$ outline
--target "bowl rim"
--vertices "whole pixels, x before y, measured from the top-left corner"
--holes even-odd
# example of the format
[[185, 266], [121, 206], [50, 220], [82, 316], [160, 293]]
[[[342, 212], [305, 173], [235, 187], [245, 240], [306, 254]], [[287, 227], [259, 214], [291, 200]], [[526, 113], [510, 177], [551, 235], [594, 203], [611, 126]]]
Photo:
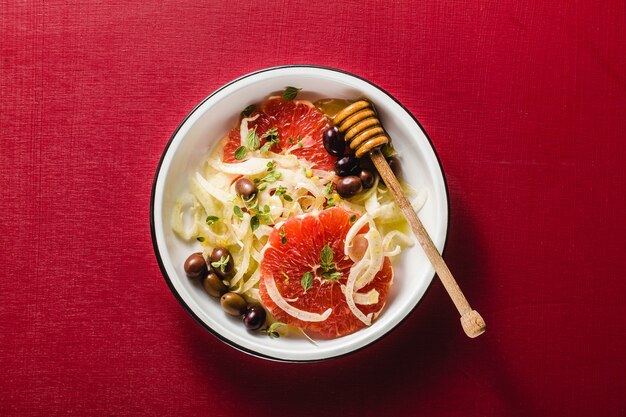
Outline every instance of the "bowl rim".
[[344, 70], [332, 67], [309, 64], [289, 64], [265, 68], [245, 74], [222, 85], [203, 99], [186, 115], [173, 132], [163, 150], [155, 171], [151, 190], [149, 215], [152, 246], [162, 275], [172, 293], [187, 313], [199, 324], [216, 338], [229, 346], [254, 357], [277, 362], [288, 363], [314, 363], [328, 361], [356, 353], [384, 338], [397, 328], [410, 316], [415, 312], [428, 293], [432, 285], [432, 278], [422, 296], [411, 310], [391, 328], [380, 336], [366, 344], [350, 351], [327, 357], [314, 359], [287, 359], [264, 354], [240, 345], [222, 335], [201, 320], [179, 294], [167, 272], [161, 257], [161, 252], [157, 240], [154, 214], [156, 189], [163, 162], [175, 137], [191, 116], [208, 100], [222, 90], [246, 78], [267, 72], [286, 69], [301, 68], [311, 68], [332, 71], [353, 77], [369, 84], [383, 93], [396, 103], [410, 116], [420, 129], [428, 141], [437, 162], [441, 174], [445, 192], [447, 209], [446, 230], [443, 243], [442, 255], [447, 247], [450, 222], [450, 198], [448, 184], [440, 157], [436, 150], [431, 139], [424, 128], [415, 116], [397, 99], [384, 89], [373, 82], [360, 76]]

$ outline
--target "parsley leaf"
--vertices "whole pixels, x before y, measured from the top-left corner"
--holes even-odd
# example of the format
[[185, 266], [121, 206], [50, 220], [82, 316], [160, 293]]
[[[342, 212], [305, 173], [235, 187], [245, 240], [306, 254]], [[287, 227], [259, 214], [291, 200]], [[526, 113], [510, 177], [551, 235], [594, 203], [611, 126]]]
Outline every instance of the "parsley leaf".
[[197, 237], [197, 241], [202, 242], [206, 241], [205, 240], [205, 238], [203, 237]]
[[207, 216], [206, 218], [206, 222], [208, 226], [212, 225], [219, 220], [219, 217], [215, 216]]
[[256, 109], [256, 105], [254, 104], [250, 104], [252, 105], [247, 106], [241, 113], [242, 116], [247, 117]]
[[282, 94], [282, 97], [286, 100], [293, 100], [301, 89], [295, 87], [290, 86], [286, 87]]
[[278, 333], [277, 329], [283, 326], [285, 326], [285, 324], [280, 322], [276, 322], [271, 324], [268, 328], [261, 330], [263, 331], [271, 338], [279, 338], [280, 336], [279, 331]]
[[355, 215], [351, 215], [349, 219], [350, 224], [352, 224], [357, 220], [357, 216]]
[[252, 232], [256, 231], [260, 225], [260, 223], [259, 219], [257, 215], [253, 215], [250, 220], [250, 224]]
[[250, 151], [254, 151], [258, 149], [260, 145], [260, 140], [257, 134], [255, 129], [253, 129], [248, 131], [248, 133], [246, 137], [246, 146]]
[[233, 211], [236, 216], [240, 218], [243, 218], [243, 213], [240, 207], [235, 205], [233, 208]]
[[322, 268], [326, 269], [330, 269], [326, 267], [324, 266], [332, 263], [334, 257], [334, 253], [331, 247], [327, 244], [322, 248], [320, 255], [321, 264]]
[[304, 273], [301, 279], [301, 285], [305, 292], [312, 287], [313, 281], [313, 275], [311, 271]]
[[211, 262], [211, 266], [214, 268], [218, 268], [224, 273], [228, 264], [230, 260], [230, 256], [226, 255], [228, 256], [222, 256], [219, 261], [213, 262]]
[[237, 148], [234, 153], [234, 156], [236, 160], [241, 160], [245, 158], [247, 154], [248, 150], [249, 149], [245, 146], [241, 146]]
[[325, 189], [326, 194], [332, 194], [333, 192], [333, 185], [334, 185], [332, 181], [330, 182], [329, 182]]
[[342, 276], [342, 273], [338, 271], [334, 270], [333, 270], [331, 271], [330, 271], [322, 273], [322, 277], [327, 280], [334, 281], [338, 279]]
[[282, 175], [281, 172], [275, 171], [271, 172], [268, 175], [261, 179], [261, 182], [269, 183], [273, 183], [280, 179]]
[[283, 245], [287, 243], [287, 239], [285, 229], [283, 225], [280, 230], [279, 235], [281, 238], [281, 242]]

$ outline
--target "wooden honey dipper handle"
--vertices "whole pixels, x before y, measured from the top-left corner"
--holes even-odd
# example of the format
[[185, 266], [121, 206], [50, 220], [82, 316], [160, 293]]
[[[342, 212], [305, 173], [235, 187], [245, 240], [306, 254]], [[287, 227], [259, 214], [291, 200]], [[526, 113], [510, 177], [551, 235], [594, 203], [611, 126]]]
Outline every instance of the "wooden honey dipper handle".
[[486, 326], [485, 322], [478, 312], [472, 309], [446, 264], [410, 203], [404, 194], [400, 185], [379, 148], [385, 144], [389, 143], [389, 138], [382, 128], [372, 104], [365, 100], [360, 100], [345, 108], [335, 116], [333, 121], [340, 131], [344, 133], [346, 140], [349, 144], [350, 148], [354, 150], [357, 157], [361, 157], [368, 153], [399, 208], [408, 221], [413, 232], [460, 314], [462, 327], [467, 335], [472, 338], [484, 333]]

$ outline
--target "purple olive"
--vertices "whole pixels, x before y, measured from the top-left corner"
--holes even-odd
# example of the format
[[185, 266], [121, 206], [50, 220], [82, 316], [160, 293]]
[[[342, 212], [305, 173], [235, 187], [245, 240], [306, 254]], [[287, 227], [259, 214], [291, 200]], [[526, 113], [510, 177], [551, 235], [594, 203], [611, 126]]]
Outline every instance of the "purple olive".
[[359, 171], [359, 161], [357, 157], [351, 156], [346, 156], [338, 160], [337, 160], [334, 166], [335, 171], [338, 176], [344, 177], [352, 175], [358, 175]]
[[264, 324], [266, 320], [266, 311], [262, 306], [258, 304], [254, 304], [249, 306], [243, 317], [243, 322], [245, 326], [248, 330], [257, 330], [261, 328]]
[[338, 157], [342, 157], [345, 152], [346, 143], [342, 135], [337, 128], [338, 127], [333, 126], [324, 132], [323, 137], [323, 145], [326, 151], [331, 155]]
[[399, 177], [401, 174], [401, 166], [399, 158], [398, 159], [396, 156], [392, 156], [386, 159], [389, 166], [396, 177]]
[[366, 169], [362, 169], [359, 175], [360, 178], [363, 186], [363, 188], [367, 189], [371, 188], [374, 184], [375, 180], [375, 177], [372, 171]]
[[348, 198], [353, 196], [357, 194], [363, 190], [362, 180], [357, 176], [347, 176], [339, 180], [336, 185], [337, 193], [343, 198]]

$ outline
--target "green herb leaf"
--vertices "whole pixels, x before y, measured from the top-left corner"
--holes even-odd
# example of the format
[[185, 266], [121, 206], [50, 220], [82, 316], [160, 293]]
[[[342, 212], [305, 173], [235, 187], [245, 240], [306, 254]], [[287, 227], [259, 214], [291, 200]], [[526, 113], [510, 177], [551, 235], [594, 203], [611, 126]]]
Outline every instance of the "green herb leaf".
[[255, 129], [251, 129], [253, 130], [249, 130], [246, 139], [246, 144], [247, 148], [251, 151], [255, 151], [256, 150], [260, 147], [260, 140], [257, 134]]
[[298, 141], [297, 146], [300, 148], [304, 147], [303, 146], [302, 142], [300, 141]]
[[268, 205], [264, 205], [263, 208], [263, 212], [266, 213], [266, 214], [270, 212], [270, 206]]
[[262, 153], [266, 153], [269, 152], [271, 146], [273, 145], [272, 142], [267, 142], [262, 146], [261, 147], [259, 151]]
[[269, 161], [267, 164], [267, 171], [271, 172], [275, 169], [276, 165], [277, 164], [273, 161]]
[[256, 231], [258, 228], [260, 224], [259, 218], [255, 215], [256, 216], [252, 216], [250, 220], [250, 224], [252, 232]]
[[268, 328], [262, 330], [271, 338], [279, 338], [280, 334], [278, 333], [277, 329], [283, 326], [285, 326], [285, 324], [280, 322], [276, 322], [271, 324]]
[[293, 100], [301, 89], [295, 87], [290, 86], [286, 87], [282, 94], [282, 97], [286, 100]]
[[230, 259], [230, 256], [222, 256], [219, 261], [215, 262], [211, 262], [211, 266], [214, 268], [218, 268], [224, 273]]
[[243, 218], [243, 213], [240, 207], [236, 205], [235, 205], [233, 209], [234, 214], [238, 217], [241, 218]]
[[283, 198], [284, 198], [285, 201], [292, 202], [293, 200], [293, 198], [288, 194], [284, 194]]
[[332, 194], [333, 192], [333, 185], [334, 185], [332, 181], [330, 182], [329, 182], [325, 189], [326, 194]]
[[237, 148], [234, 153], [234, 156], [236, 160], [241, 160], [245, 158], [247, 154], [248, 150], [246, 146], [241, 146]]
[[335, 199], [332, 197], [330, 198], [328, 198], [326, 202], [327, 204], [327, 208], [332, 207], [333, 207], [335, 203]]
[[311, 271], [304, 273], [301, 279], [301, 285], [305, 292], [312, 287], [313, 281], [313, 275]]
[[261, 184], [256, 188], [260, 191], [264, 191], [267, 187], [267, 183], [263, 183]]
[[286, 193], [287, 190], [286, 187], [280, 186], [275, 190], [275, 195], [278, 196], [280, 196]]
[[275, 171], [273, 171], [268, 174], [268, 175], [261, 179], [262, 182], [271, 183], [273, 183], [280, 179], [282, 175], [281, 172]]
[[332, 270], [334, 271], [330, 271], [322, 273], [322, 277], [327, 280], [331, 281], [335, 281], [341, 277], [342, 275], [342, 273], [338, 271]]
[[202, 242], [206, 241], [205, 240], [205, 238], [203, 237], [197, 237], [197, 241]]
[[320, 258], [322, 265], [328, 265], [332, 263], [334, 258], [334, 253], [331, 247], [327, 244], [322, 248], [320, 255]]
[[252, 105], [247, 106], [241, 113], [242, 116], [247, 117], [256, 109], [256, 105], [254, 104], [250, 104]]
[[357, 220], [357, 216], [355, 215], [351, 215], [349, 219], [350, 224], [352, 224]]
[[294, 143], [294, 141], [292, 137], [289, 137], [288, 140], [289, 143], [292, 144]]
[[219, 217], [215, 216], [207, 216], [206, 218], [206, 222], [208, 226], [212, 225], [219, 220]]
[[280, 228], [279, 235], [281, 238], [281, 242], [283, 245], [287, 243], [287, 239], [285, 230], [284, 226]]
[[268, 140], [273, 142], [276, 143], [278, 142], [278, 131], [276, 127], [273, 127], [269, 129], [261, 136], [261, 139], [267, 138]]

